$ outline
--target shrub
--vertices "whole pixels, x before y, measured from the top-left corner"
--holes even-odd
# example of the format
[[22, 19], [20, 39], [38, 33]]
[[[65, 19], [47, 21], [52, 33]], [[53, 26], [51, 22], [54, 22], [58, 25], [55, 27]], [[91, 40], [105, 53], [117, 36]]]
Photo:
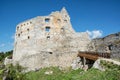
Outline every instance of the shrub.
[[120, 70], [120, 66], [116, 64], [113, 64], [113, 62], [105, 61], [106, 60], [101, 60], [100, 63], [100, 65], [106, 69], [116, 70]]
[[1, 69], [1, 74], [0, 78], [6, 77], [6, 80], [26, 80], [25, 74], [27, 74], [22, 72], [24, 68], [23, 68], [19, 65], [18, 64], [15, 66], [14, 67], [11, 63], [9, 66], [8, 64], [5, 68]]

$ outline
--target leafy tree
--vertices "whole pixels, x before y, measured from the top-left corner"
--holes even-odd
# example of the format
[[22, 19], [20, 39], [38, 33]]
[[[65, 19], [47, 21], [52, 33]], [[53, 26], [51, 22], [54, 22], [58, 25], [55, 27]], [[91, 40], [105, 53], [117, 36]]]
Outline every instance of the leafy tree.
[[0, 52], [0, 59], [1, 63], [7, 56], [11, 56], [8, 58], [12, 58], [13, 50], [5, 52]]

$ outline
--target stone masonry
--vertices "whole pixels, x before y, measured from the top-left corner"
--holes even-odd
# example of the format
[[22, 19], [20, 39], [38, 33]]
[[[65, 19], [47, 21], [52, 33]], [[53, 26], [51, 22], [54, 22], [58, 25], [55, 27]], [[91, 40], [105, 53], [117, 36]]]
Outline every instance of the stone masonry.
[[88, 34], [86, 32], [82, 32], [78, 33], [73, 30], [68, 13], [65, 8], [61, 8], [63, 9], [60, 11], [52, 12], [50, 15], [46, 16], [38, 16], [29, 20], [27, 20], [23, 22], [18, 24], [16, 28], [15, 40], [14, 45], [13, 60], [13, 64], [19, 63], [22, 66], [26, 67], [31, 70], [39, 69], [39, 68], [52, 66], [56, 66], [65, 67], [70, 66], [73, 60], [77, 55], [78, 51], [87, 51], [87, 45], [90, 41]]

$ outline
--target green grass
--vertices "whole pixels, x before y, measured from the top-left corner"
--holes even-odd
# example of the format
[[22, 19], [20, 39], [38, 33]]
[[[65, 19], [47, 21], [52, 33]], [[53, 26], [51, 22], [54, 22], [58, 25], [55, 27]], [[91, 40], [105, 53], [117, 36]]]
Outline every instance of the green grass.
[[[86, 70], [86, 72], [80, 69], [76, 70], [72, 70], [70, 69], [66, 71], [65, 70], [63, 71], [59, 70], [59, 68], [55, 67], [49, 67], [51, 68], [46, 68], [39, 70], [41, 71], [35, 72], [30, 72], [26, 74], [26, 76], [28, 80], [120, 80], [120, 71], [113, 70], [101, 71], [93, 68], [88, 70], [87, 72]], [[53, 72], [53, 74], [47, 75], [46, 76], [45, 71], [49, 71], [52, 70]]]
[[[70, 69], [62, 71], [57, 67], [49, 67], [51, 68], [46, 68], [39, 70], [41, 71], [35, 72], [30, 72], [27, 74], [27, 78], [30, 80], [72, 80], [72, 78], [75, 74], [79, 74], [82, 70], [78, 69], [80, 70], [74, 70]], [[53, 71], [53, 74], [47, 75], [44, 73], [47, 71]]]
[[114, 63], [112, 62], [101, 60], [100, 63], [100, 65], [106, 69], [107, 70], [116, 70], [120, 71], [120, 66], [116, 64], [112, 64]]
[[[106, 69], [106, 71], [101, 71], [97, 69], [92, 68], [87, 71], [84, 71], [80, 69], [76, 70], [72, 70], [71, 68], [67, 68], [63, 70], [61, 70], [57, 67], [52, 67], [40, 69], [40, 70], [36, 72], [32, 71], [27, 73], [21, 73], [22, 69], [22, 67], [18, 65], [15, 66], [9, 65], [4, 68], [1, 68], [0, 71], [0, 80], [2, 80], [2, 76], [3, 77], [2, 75], [7, 75], [9, 77], [7, 78], [12, 77], [12, 79], [7, 79], [10, 80], [120, 80], [120, 66], [116, 65], [115, 65], [112, 63], [104, 61], [101, 61], [101, 65], [105, 67]], [[48, 75], [44, 73], [47, 71], [53, 71], [53, 73]], [[4, 74], [5, 69], [8, 69], [9, 71], [9, 72]]]

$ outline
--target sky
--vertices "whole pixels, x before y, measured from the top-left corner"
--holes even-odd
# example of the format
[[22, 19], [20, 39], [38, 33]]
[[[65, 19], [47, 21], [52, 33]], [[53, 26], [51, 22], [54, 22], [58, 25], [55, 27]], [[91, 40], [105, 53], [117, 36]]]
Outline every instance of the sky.
[[120, 0], [0, 0], [0, 52], [5, 51], [3, 52], [7, 51], [12, 50], [14, 46], [14, 37], [16, 26], [19, 23], [29, 19], [33, 18], [37, 16], [44, 16], [48, 15], [53, 11], [59, 11], [63, 8], [61, 7], [65, 7], [68, 12], [70, 16], [72, 25], [74, 30], [77, 32], [87, 32], [90, 36], [91, 38], [102, 37], [106, 36], [113, 33], [120, 32]]

